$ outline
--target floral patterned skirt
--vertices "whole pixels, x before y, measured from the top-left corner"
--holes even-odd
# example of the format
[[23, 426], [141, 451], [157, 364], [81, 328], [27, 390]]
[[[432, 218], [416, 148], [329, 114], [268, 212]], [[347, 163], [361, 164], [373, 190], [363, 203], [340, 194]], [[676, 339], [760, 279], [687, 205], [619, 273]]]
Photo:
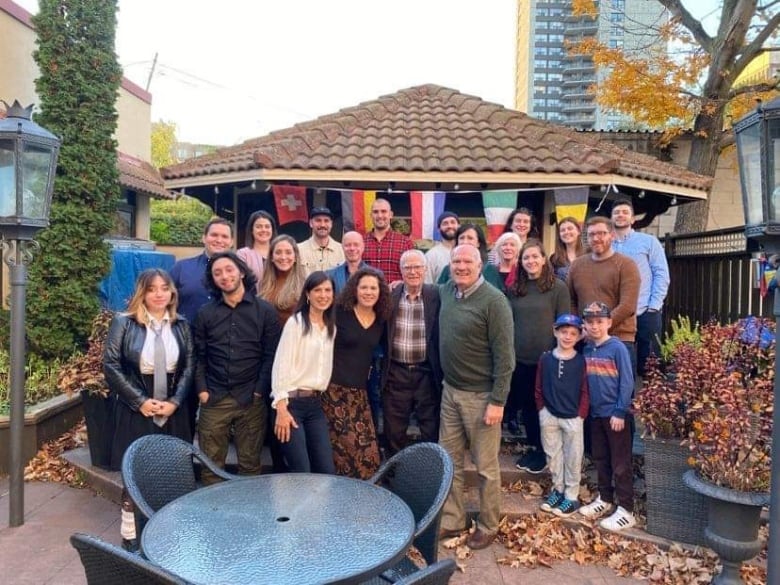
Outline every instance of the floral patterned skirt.
[[332, 383], [322, 395], [322, 407], [329, 422], [329, 431], [337, 474], [362, 479], [368, 479], [375, 473], [380, 464], [380, 455], [375, 428], [373, 423], [365, 389], [348, 387]]

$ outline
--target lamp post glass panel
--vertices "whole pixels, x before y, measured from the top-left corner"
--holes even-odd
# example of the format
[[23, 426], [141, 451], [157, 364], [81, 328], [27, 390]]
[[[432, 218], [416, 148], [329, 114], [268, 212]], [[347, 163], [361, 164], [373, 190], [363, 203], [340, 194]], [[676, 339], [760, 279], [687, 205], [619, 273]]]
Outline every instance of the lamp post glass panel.
[[[761, 105], [734, 125], [736, 137], [745, 219], [745, 231], [746, 237], [755, 239], [766, 254], [780, 253], [780, 219], [777, 214], [780, 203], [780, 105], [780, 97], [765, 105]], [[780, 583], [780, 364], [776, 358], [775, 368], [773, 414], [772, 463], [770, 483], [770, 497], [769, 520], [770, 532], [768, 548], [768, 583]], [[780, 288], [775, 288], [773, 310], [776, 321], [776, 347], [780, 347], [780, 329], [777, 325], [780, 314]]]
[[10, 107], [5, 101], [6, 118], [0, 120], [0, 232], [2, 236], [3, 258], [9, 269], [11, 290], [10, 373], [10, 397], [9, 526], [23, 525], [24, 492], [23, 473], [24, 375], [26, 359], [25, 352], [25, 291], [27, 276], [26, 268], [32, 258], [32, 252], [37, 245], [32, 239], [39, 230], [48, 226], [48, 218], [60, 141], [56, 136], [31, 121], [32, 106], [24, 108], [15, 100]]

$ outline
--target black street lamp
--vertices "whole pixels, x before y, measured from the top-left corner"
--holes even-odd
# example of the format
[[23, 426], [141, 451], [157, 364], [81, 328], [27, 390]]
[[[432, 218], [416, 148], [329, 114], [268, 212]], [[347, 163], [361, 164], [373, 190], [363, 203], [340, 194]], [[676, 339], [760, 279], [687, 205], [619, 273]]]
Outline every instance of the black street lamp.
[[47, 227], [60, 141], [57, 137], [31, 121], [32, 105], [25, 109], [16, 101], [10, 106], [5, 102], [6, 118], [0, 120], [0, 232], [2, 236], [3, 258], [8, 267], [11, 287], [10, 356], [10, 495], [9, 526], [21, 526], [24, 521], [23, 435], [25, 391], [25, 314], [27, 266], [32, 259], [32, 252], [39, 245], [32, 239], [40, 229]]
[[[758, 108], [747, 115], [733, 126], [736, 137], [744, 209], [746, 237], [756, 240], [766, 254], [780, 253], [780, 97], [764, 105], [760, 103]], [[768, 583], [780, 583], [780, 363], [776, 356], [774, 382], [772, 456], [769, 521], [770, 529], [768, 549]], [[776, 323], [776, 353], [780, 348], [780, 289], [775, 289], [773, 310]]]

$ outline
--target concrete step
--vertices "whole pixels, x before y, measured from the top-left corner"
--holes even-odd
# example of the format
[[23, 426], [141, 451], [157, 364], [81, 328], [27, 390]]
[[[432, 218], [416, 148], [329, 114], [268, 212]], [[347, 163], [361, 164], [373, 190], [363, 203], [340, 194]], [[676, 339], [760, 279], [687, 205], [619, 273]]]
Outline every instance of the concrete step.
[[[62, 457], [79, 470], [84, 483], [109, 500], [119, 503], [123, 485], [120, 471], [109, 471], [92, 465], [87, 446], [65, 452]], [[512, 484], [520, 480], [529, 480], [536, 481], [550, 476], [547, 472], [537, 475], [532, 475], [518, 470], [515, 466], [515, 461], [518, 455], [513, 452], [516, 447], [509, 445], [504, 445], [499, 458], [501, 467], [502, 485]], [[467, 487], [476, 489], [479, 479], [474, 465], [467, 455], [465, 465], [465, 476]], [[236, 455], [234, 446], [231, 442], [229, 449], [226, 465], [227, 471], [236, 472]], [[270, 451], [266, 446], [262, 452], [263, 473], [272, 473], [272, 468]]]

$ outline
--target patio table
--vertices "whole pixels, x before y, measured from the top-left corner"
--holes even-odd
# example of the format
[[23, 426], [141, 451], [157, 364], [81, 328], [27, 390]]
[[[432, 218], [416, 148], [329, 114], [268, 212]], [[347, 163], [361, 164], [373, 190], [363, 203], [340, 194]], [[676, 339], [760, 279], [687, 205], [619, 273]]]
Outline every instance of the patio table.
[[411, 543], [414, 529], [414, 519], [411, 511], [401, 499], [389, 491], [364, 481], [330, 475], [289, 473], [232, 480], [194, 491], [166, 505], [153, 515], [142, 533], [141, 542], [143, 552], [149, 560], [195, 584], [256, 584], [359, 583], [382, 572], [402, 559]]

